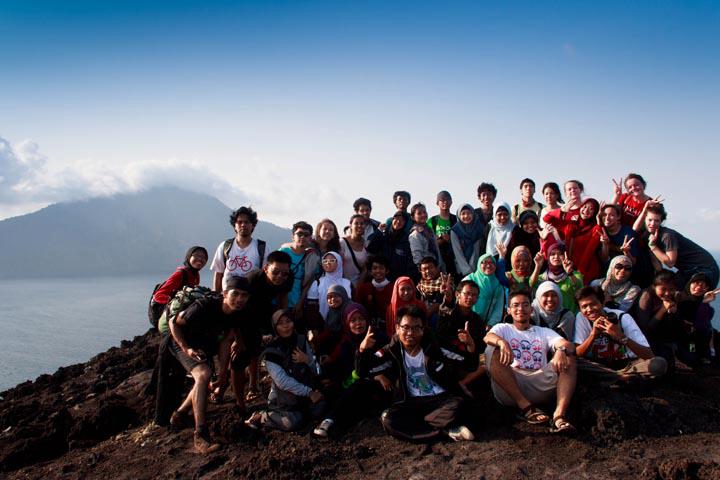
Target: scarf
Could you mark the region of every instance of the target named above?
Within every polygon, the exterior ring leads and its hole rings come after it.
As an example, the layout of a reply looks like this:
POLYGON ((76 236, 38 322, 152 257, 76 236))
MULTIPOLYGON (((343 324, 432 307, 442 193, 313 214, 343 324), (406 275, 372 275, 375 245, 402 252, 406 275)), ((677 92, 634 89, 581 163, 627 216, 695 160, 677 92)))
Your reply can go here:
POLYGON ((472 206, 468 204, 465 204, 457 211, 458 221, 451 229, 457 236, 460 243, 463 254, 466 260, 470 260, 473 254, 474 248, 476 242, 483 239, 485 230, 484 225, 477 215, 472 206), (467 209, 472 213, 473 217, 471 222, 468 225, 459 220, 461 211, 467 209))
POLYGON ((579 214, 577 225, 573 233, 574 237, 585 235, 589 233, 597 223, 596 215, 599 210, 599 205, 598 201, 592 198, 586 198, 582 203, 580 207, 581 209, 586 203, 591 203, 594 205, 595 213, 590 219, 583 219, 579 214))
POLYGON ((326 327, 329 331, 337 333, 337 332, 341 331, 343 324, 343 312, 352 303, 345 287, 337 284, 333 284, 329 288, 327 292, 337 294, 341 297, 342 301, 341 305, 336 308, 329 308, 327 301, 327 295, 320 301, 325 304, 328 311, 325 320, 326 327))
POLYGON ((541 326, 543 322, 547 325, 547 328, 555 329, 561 320, 560 315, 563 309, 563 298, 562 293, 558 285, 551 281, 545 281, 539 285, 532 306, 536 316, 541 326), (540 302, 542 295, 549 291, 554 291, 558 297, 558 304, 554 311, 546 311, 541 307, 540 302))
POLYGON ((555 243, 550 245, 545 252, 545 259, 547 263, 546 279, 555 283, 559 283, 565 280, 568 276, 562 264, 558 265, 551 265, 549 259, 552 253, 556 250, 560 250, 561 252, 565 252, 565 247, 563 243, 555 243))
POLYGON ((383 288, 389 284, 390 282, 387 278, 382 281, 383 282, 377 282, 374 278, 371 282, 374 288, 379 290, 383 288))
POLYGON ((368 316, 366 309, 362 305, 355 303, 351 303, 344 309, 343 316, 343 334, 344 338, 352 342, 357 348, 365 337, 369 323, 367 322, 368 316), (363 333, 359 334, 354 334, 350 328, 350 320, 356 313, 360 313, 366 320, 366 327, 363 333))
POLYGON ((399 278, 394 282, 390 305, 388 307, 388 311, 386 315, 386 331, 390 337, 394 334, 397 321, 397 312, 404 307, 414 305, 420 308, 424 312, 426 312, 426 308, 423 302, 414 297, 414 293, 416 290, 415 284, 410 277, 404 276, 399 278), (409 301, 404 301, 400 299, 399 292, 399 287, 404 284, 409 284, 413 292, 413 298, 409 301))
POLYGON ((497 264, 494 258, 490 253, 486 253, 479 258, 477 264, 476 270, 465 278, 472 281, 479 286, 479 294, 478 299, 472 308, 484 321, 488 321, 488 313, 492 306, 495 291, 499 288, 501 288, 500 283, 495 274, 487 275, 482 272, 481 265, 484 260, 488 258, 492 260, 493 264, 497 264))
POLYGON ((204 253, 206 258, 208 258, 208 252, 204 247, 200 246, 192 246, 186 253, 185 258, 183 264, 184 266, 193 272, 199 272, 199 270, 194 268, 190 263, 190 258, 196 251, 200 251, 204 253))
POLYGON ((632 265, 632 262, 630 258, 624 255, 620 255, 615 257, 611 260, 606 274, 606 278, 602 280, 601 285, 603 291, 615 301, 618 298, 624 297, 633 286, 629 278, 624 282, 621 283, 616 280, 614 276, 614 270, 616 265, 620 263, 624 265, 632 265))
POLYGON ((523 245, 519 245, 514 248, 511 254, 511 272, 513 276, 516 280, 520 280, 520 283, 523 283, 527 277, 531 276, 533 265, 532 267, 533 261, 532 256, 529 248, 523 245), (526 255, 529 260, 528 265, 528 270, 524 271, 517 271, 517 258, 522 255, 526 255))
POLYGON ((416 232, 421 235, 426 239, 429 252, 436 260, 440 259, 439 249, 437 243, 436 237, 429 227, 425 224, 414 224, 410 232, 416 232))

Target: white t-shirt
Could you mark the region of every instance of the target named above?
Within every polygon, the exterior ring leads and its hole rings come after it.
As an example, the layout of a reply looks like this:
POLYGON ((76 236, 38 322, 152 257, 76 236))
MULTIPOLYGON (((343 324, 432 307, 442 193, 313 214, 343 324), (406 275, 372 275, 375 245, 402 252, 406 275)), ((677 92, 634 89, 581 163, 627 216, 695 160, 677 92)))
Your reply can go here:
MULTIPOLYGON (((360 275, 361 271, 356 267, 351 254, 351 248, 343 238, 340 243, 341 245, 341 251, 340 253, 343 259, 343 276, 347 279, 355 286, 361 280, 360 275)), ((367 262, 369 255, 366 249, 364 248, 360 251, 352 250, 354 253, 358 263, 361 267, 367 262)))
POLYGON ((237 244, 237 240, 234 240, 230 249, 227 263, 225 263, 223 249, 225 242, 222 242, 217 248, 211 264, 211 271, 218 273, 223 273, 222 288, 225 289, 227 280, 230 276, 236 276, 245 277, 250 272, 261 268, 266 261, 269 253, 267 247, 265 250, 263 261, 260 261, 257 240, 253 238, 247 247, 242 248, 237 244))
POLYGON ((539 370, 543 368, 547 365, 547 354, 551 347, 554 349, 562 344, 564 339, 557 333, 549 328, 533 325, 526 330, 518 330, 513 324, 501 323, 493 326, 490 330, 490 332, 502 338, 509 343, 515 357, 511 366, 514 368, 519 368, 529 370, 539 370))
POLYGON ((424 353, 421 349, 418 354, 413 357, 409 355, 403 349, 402 353, 406 375, 406 382, 408 390, 411 396, 416 397, 437 395, 443 393, 445 390, 431 379, 427 373, 425 365, 425 360, 424 353))
MULTIPOLYGON (((614 312, 620 319, 620 325, 625 335, 636 343, 642 346, 649 347, 649 343, 631 315, 620 310, 604 308, 604 312, 614 312)), ((579 311, 576 316, 574 338, 574 343, 579 345, 585 341, 590 335, 592 328, 590 321, 579 311)), ((608 349, 612 346, 617 345, 606 335, 601 335, 595 338, 593 351, 592 356, 596 359, 602 359, 607 357, 608 349)), ((623 347, 625 351, 624 358, 629 359, 635 358, 638 356, 628 348, 623 347)))

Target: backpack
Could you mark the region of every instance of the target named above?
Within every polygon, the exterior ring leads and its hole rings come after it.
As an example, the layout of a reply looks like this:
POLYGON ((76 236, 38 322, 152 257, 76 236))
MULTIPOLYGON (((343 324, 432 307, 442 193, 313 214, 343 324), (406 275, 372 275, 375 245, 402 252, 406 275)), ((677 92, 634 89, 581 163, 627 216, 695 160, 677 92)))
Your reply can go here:
MULTIPOLYGON (((227 263, 232 246, 235 238, 231 238, 224 241, 223 247, 223 255, 224 263, 227 263)), ((260 268, 264 260, 266 247, 266 241, 258 239, 257 242, 257 248, 260 260, 260 268)))
MULTIPOLYGON (((154 328, 158 328, 158 323, 164 309, 165 305, 154 302, 153 298, 157 291, 168 281, 166 280, 155 285, 149 300, 148 307, 148 316, 150 324, 154 328)), ((187 268, 181 268, 182 278, 181 288, 187 284, 188 280, 188 273, 187 268)), ((174 290, 170 295, 171 299, 176 294, 178 290, 174 290)))
POLYGON ((161 333, 165 333, 169 332, 169 323, 182 311, 186 309, 197 300, 202 299, 218 299, 222 301, 222 293, 214 291, 204 286, 198 286, 192 287, 186 286, 179 290, 165 308, 163 313, 158 322, 158 328, 161 333))

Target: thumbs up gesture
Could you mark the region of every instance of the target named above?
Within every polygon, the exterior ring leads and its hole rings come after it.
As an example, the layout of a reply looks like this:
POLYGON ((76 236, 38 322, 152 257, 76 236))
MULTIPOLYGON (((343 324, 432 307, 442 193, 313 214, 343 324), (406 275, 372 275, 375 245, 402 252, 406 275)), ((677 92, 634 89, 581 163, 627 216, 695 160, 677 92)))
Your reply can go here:
POLYGON ((364 352, 365 350, 373 348, 377 342, 374 336, 373 326, 369 326, 365 337, 361 343, 359 347, 359 352, 364 352))
POLYGON ((469 332, 469 322, 465 322, 464 329, 458 331, 458 337, 459 341, 466 345, 467 351, 472 353, 475 349, 475 344, 473 339, 469 332))

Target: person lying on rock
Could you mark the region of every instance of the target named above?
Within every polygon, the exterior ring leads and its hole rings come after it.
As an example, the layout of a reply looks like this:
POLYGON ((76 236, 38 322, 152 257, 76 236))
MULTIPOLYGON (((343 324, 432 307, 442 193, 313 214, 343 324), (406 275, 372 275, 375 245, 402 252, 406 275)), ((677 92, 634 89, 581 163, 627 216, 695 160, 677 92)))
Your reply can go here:
POLYGON ((544 424, 550 422, 550 431, 554 433, 572 433, 575 429, 567 418, 567 412, 576 384, 576 374, 575 347, 552 329, 531 324, 532 311, 531 294, 524 290, 516 290, 509 293, 508 312, 513 320, 512 324, 503 323, 497 324, 490 329, 484 340, 486 344, 485 359, 491 380, 491 388, 496 399, 503 405, 520 409, 518 417, 530 424, 544 424), (536 405, 550 402, 553 397, 557 398, 556 404, 552 419, 536 405), (553 352, 552 359, 548 362, 549 352, 553 352))
POLYGON ((202 454, 211 453, 219 449, 220 445, 211 441, 205 419, 207 403, 208 387, 211 376, 211 364, 213 357, 219 350, 219 339, 225 337, 232 326, 238 322, 240 316, 250 297, 250 286, 247 278, 234 276, 227 279, 226 285, 221 298, 207 297, 197 300, 186 309, 170 320, 169 326, 172 337, 169 347, 172 354, 196 382, 183 402, 170 418, 170 424, 176 428, 184 426, 189 413, 193 413, 195 422, 194 443, 195 451, 202 454))
POLYGON ((574 339, 579 360, 578 368, 601 380, 609 382, 626 381, 637 379, 658 378, 667 372, 667 362, 664 358, 654 355, 646 338, 631 315, 625 312, 604 307, 605 295, 600 287, 585 287, 576 294, 579 311, 576 317, 574 339))
POLYGON ((475 344, 469 332, 464 329, 457 331, 458 338, 466 345, 464 354, 457 354, 440 348, 429 331, 424 311, 417 306, 411 305, 398 310, 395 333, 390 343, 375 353, 370 349, 360 349, 356 368, 359 376, 365 378, 383 376, 390 382, 395 396, 395 403, 381 414, 383 428, 391 435, 404 440, 421 441, 433 439, 444 433, 454 440, 474 440, 474 434, 460 422, 460 411, 464 402, 459 385, 460 369, 466 372, 477 369, 478 356, 475 352, 475 344))
POLYGON ((249 427, 256 430, 262 426, 287 431, 295 430, 301 426, 308 417, 319 417, 325 406, 323 394, 314 387, 319 375, 319 364, 305 336, 295 331, 291 310, 277 310, 271 317, 272 326, 276 335, 263 352, 261 357, 272 379, 272 383, 268 399, 268 408, 254 412, 244 423, 249 427))

